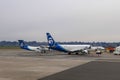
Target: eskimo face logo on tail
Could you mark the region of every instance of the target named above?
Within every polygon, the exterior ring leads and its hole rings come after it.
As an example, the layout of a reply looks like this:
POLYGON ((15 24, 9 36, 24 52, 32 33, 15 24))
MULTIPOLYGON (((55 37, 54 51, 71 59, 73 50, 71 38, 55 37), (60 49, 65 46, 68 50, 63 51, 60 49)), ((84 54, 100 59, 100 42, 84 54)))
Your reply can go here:
POLYGON ((48 42, 50 46, 54 46, 54 42, 52 38, 51 39, 50 37, 48 42))
POLYGON ((24 45, 25 44, 21 43, 20 46, 23 47, 24 45))

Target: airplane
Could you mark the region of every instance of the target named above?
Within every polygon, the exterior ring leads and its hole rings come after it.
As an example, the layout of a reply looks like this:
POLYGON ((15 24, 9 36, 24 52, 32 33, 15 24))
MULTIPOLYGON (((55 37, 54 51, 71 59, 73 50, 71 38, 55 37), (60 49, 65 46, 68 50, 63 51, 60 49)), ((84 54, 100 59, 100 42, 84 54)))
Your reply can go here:
POLYGON ((39 52, 44 53, 48 50, 49 50, 48 47, 43 46, 39 46, 35 47, 36 46, 30 46, 25 44, 24 40, 18 40, 20 48, 23 49, 31 51, 39 52))
POLYGON ((80 53, 84 54, 88 54, 90 52, 87 50, 91 48, 91 45, 68 45, 64 44, 64 45, 57 43, 53 38, 50 33, 46 33, 47 38, 48 42, 49 48, 55 50, 67 53, 70 55, 72 53, 76 53, 76 55, 80 53))

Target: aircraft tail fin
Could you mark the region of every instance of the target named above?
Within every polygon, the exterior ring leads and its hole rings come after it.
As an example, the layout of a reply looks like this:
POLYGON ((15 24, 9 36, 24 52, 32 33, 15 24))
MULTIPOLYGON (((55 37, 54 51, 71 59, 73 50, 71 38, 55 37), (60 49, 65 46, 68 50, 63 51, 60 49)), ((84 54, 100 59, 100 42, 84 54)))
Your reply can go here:
POLYGON ((49 46, 52 47, 54 47, 56 43, 50 33, 46 33, 49 46))
POLYGON ((25 45, 26 47, 24 40, 18 40, 19 44, 20 47, 23 48, 24 48, 25 45))

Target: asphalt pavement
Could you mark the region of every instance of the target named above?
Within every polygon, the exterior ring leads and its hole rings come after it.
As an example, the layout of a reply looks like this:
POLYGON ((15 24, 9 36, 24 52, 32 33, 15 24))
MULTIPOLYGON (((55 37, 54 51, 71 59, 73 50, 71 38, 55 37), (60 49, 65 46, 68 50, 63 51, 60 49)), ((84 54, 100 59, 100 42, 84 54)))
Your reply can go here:
POLYGON ((78 66, 64 71, 60 72, 50 76, 45 77, 41 79, 37 79, 40 80, 120 80, 120 62, 116 62, 102 61, 93 61, 88 63, 87 63, 83 65, 78 66))

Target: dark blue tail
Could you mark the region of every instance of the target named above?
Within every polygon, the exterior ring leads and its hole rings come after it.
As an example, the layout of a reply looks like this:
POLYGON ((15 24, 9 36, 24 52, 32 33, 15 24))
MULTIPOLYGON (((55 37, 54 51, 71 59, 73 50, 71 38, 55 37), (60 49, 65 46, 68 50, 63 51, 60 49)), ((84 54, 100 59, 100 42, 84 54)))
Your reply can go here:
POLYGON ((46 33, 49 46, 51 47, 55 47, 56 43, 50 33, 46 33))
POLYGON ((66 52, 68 51, 64 49, 61 45, 54 41, 54 40, 50 33, 46 33, 48 42, 50 48, 56 50, 66 52))
POLYGON ((24 42, 24 40, 18 40, 19 44, 20 47, 23 48, 26 46, 24 42))

